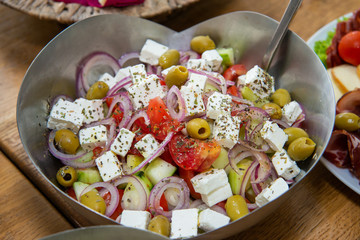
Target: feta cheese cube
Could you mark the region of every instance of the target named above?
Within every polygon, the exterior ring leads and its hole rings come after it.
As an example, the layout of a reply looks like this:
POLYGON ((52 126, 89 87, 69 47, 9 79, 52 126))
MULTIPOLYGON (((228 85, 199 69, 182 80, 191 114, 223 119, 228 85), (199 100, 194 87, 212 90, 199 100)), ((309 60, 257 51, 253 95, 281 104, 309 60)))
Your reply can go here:
POLYGON ((170 70, 176 67, 174 64, 173 66, 172 66, 161 71, 161 74, 164 79, 165 79, 170 70))
POLYGON ((199 70, 204 71, 211 72, 212 70, 210 63, 207 60, 203 59, 189 59, 187 63, 187 69, 199 70))
POLYGON ((261 136, 269 145, 273 150, 277 151, 281 151, 288 138, 287 134, 275 123, 267 120, 260 131, 261 136))
POLYGON ((156 42, 150 39, 147 39, 145 43, 140 52, 140 56, 139 58, 141 62, 147 63, 151 65, 158 65, 160 56, 164 54, 169 48, 166 46, 156 42))
POLYGON ((78 98, 80 99, 76 99, 74 103, 77 104, 81 107, 81 112, 84 116, 83 123, 87 124, 104 119, 103 101, 99 99, 92 100, 88 100, 84 98, 78 98))
POLYGON ((255 203, 260 207, 271 201, 272 201, 284 193, 290 188, 284 179, 280 177, 274 181, 267 187, 262 190, 260 194, 257 195, 255 199, 255 203))
POLYGON ((191 182, 193 186, 195 191, 201 194, 207 194, 215 190, 216 189, 228 184, 228 178, 226 173, 224 169, 212 169, 212 170, 201 173, 191 178, 191 182))
POLYGON ((249 87, 254 93, 254 94, 263 99, 265 98, 269 98, 270 96, 274 91, 274 79, 266 72, 258 66, 256 65, 251 69, 247 72, 245 78, 242 83, 245 86, 249 87))
POLYGON ((110 148, 111 150, 112 151, 121 156, 124 157, 130 149, 132 145, 133 140, 135 136, 135 134, 125 128, 121 128, 118 135, 117 136, 113 142, 110 148))
MULTIPOLYGON (((159 144, 152 134, 147 134, 139 141, 135 144, 135 148, 141 153, 144 158, 146 158, 150 156, 152 154, 159 149, 159 144)), ((162 154, 163 152, 164 151, 160 151, 158 155, 158 156, 162 154)))
POLYGON ((220 68, 221 64, 223 60, 221 56, 220 55, 217 50, 213 49, 214 50, 208 50, 203 52, 201 58, 206 60, 209 64, 211 67, 212 71, 218 71, 220 68))
POLYGON ((231 187, 229 183, 228 183, 223 186, 219 188, 218 188, 207 194, 201 194, 201 197, 203 201, 206 205, 210 207, 220 202, 225 200, 233 195, 232 192, 231 187))
POLYGON ((120 223, 125 226, 130 227, 146 230, 150 221, 151 217, 150 213, 147 211, 127 210, 123 210, 122 214, 121 215, 121 219, 120 223))
POLYGON ((107 137, 107 130, 105 126, 103 125, 99 125, 97 126, 86 128, 84 128, 79 131, 79 137, 80 143, 82 147, 85 151, 91 151, 96 147, 103 147, 106 145, 107 137))
POLYGON ((282 149, 282 150, 275 153, 272 158, 272 162, 278 175, 282 177, 286 180, 288 180, 292 179, 297 176, 300 172, 300 168, 297 166, 296 162, 292 160, 284 149, 282 149))
POLYGON ((164 88, 161 85, 158 77, 157 76, 152 74, 152 75, 147 76, 143 82, 136 84, 134 84, 128 88, 128 92, 133 105, 136 111, 137 110, 138 110, 148 106, 150 100, 158 96, 162 98, 165 96, 164 88))
POLYGON ((171 231, 170 238, 176 238, 174 239, 183 238, 189 238, 197 235, 198 225, 198 211, 200 211, 196 208, 193 208, 189 209, 172 210, 171 225, 171 231))
POLYGON ((83 116, 81 112, 83 110, 78 105, 72 102, 63 99, 59 99, 53 107, 52 107, 49 118, 47 123, 47 127, 50 129, 60 130, 61 129, 69 129, 76 133, 78 132, 83 123, 84 116, 83 116))
POLYGON ((181 93, 185 101, 186 112, 186 116, 193 116, 205 113, 205 107, 204 103, 202 99, 202 93, 203 91, 197 88, 194 88, 186 86, 182 86, 180 90, 181 93))
POLYGON ((220 115, 230 114, 231 108, 231 104, 232 100, 231 96, 223 94, 218 92, 214 92, 208 99, 206 110, 206 115, 208 118, 215 119, 220 115))
POLYGON ((188 87, 197 88, 203 91, 204 90, 207 78, 205 75, 203 75, 195 73, 191 73, 189 79, 186 84, 188 87))
POLYGON ((221 114, 219 115, 218 115, 214 123, 213 134, 215 140, 222 146, 230 149, 237 143, 239 135, 240 127, 240 123, 241 121, 239 117, 233 117, 229 114, 221 114))
POLYGON ((130 74, 133 84, 137 84, 142 83, 147 76, 146 70, 145 69, 145 65, 143 64, 136 64, 138 65, 131 66, 129 69, 130 74))
POLYGON ((302 112, 302 109, 299 104, 295 101, 291 101, 291 102, 285 105, 282 109, 282 120, 291 125, 295 122, 302 112))
POLYGON ((99 170, 99 172, 104 182, 110 181, 111 180, 122 175, 123 175, 123 170, 121 166, 121 164, 116 155, 111 151, 107 151, 102 155, 95 160, 97 166, 99 170))
POLYGON ((218 212, 212 210, 208 208, 204 210, 199 213, 199 226, 202 230, 207 231, 211 231, 226 225, 230 222, 230 218, 227 216, 218 212))
POLYGON ((127 66, 129 67, 120 68, 116 74, 115 77, 116 78, 119 80, 123 79, 125 77, 131 76, 130 70, 131 66, 127 66))

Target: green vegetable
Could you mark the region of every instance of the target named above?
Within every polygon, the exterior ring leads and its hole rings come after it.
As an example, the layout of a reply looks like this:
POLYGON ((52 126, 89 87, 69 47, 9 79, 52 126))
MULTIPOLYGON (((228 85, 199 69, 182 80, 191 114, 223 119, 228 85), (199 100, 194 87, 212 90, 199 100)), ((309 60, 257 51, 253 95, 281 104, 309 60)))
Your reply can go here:
POLYGON ((149 166, 146 168, 145 173, 146 177, 150 180, 151 183, 155 185, 157 183, 163 178, 171 176, 176 172, 177 168, 171 164, 165 161, 160 158, 157 158, 150 162, 149 166))
POLYGON ((101 182, 103 181, 97 168, 96 167, 92 167, 90 168, 82 169, 78 169, 76 170, 78 178, 78 181, 88 184, 92 184, 97 182, 101 182))
POLYGON ((222 63, 224 66, 226 68, 232 65, 234 65, 235 61, 234 60, 234 52, 232 48, 219 48, 217 50, 220 56, 222 57, 223 61, 222 63))
POLYGON ((328 35, 326 39, 324 40, 320 40, 315 42, 314 49, 315 52, 318 56, 326 68, 327 68, 326 60, 327 56, 326 52, 327 48, 331 45, 332 40, 335 34, 335 30, 328 32, 328 35))

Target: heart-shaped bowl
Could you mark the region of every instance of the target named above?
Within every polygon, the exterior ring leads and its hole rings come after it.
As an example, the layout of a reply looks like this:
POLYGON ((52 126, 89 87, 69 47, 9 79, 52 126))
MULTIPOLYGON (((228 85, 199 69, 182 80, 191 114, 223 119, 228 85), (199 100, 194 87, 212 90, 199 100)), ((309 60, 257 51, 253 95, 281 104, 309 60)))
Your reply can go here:
MULTIPOLYGON (((156 23, 138 18, 119 15, 105 15, 89 18, 74 24, 66 29, 52 40, 38 55, 32 63, 25 76, 19 94, 17 106, 17 114, 18 128, 23 145, 29 157, 37 169, 46 179, 48 184, 60 192, 61 201, 65 203, 70 210, 65 214, 76 221, 81 219, 83 225, 103 225, 116 224, 114 221, 83 206, 65 194, 58 185, 55 179, 57 170, 61 167, 61 163, 49 153, 45 136, 47 132, 46 124, 49 113, 49 101, 52 97, 63 94, 75 97, 75 78, 76 68, 81 59, 95 51, 105 51, 117 58, 128 52, 139 51, 143 45, 146 39, 152 39, 169 47, 183 50, 190 49, 189 43, 193 36, 200 35, 209 35, 215 42, 218 47, 230 47, 234 49, 236 62, 241 62, 249 69, 255 65, 260 63, 270 40, 278 24, 275 20, 261 14, 252 12, 233 12, 206 21, 181 32, 176 32, 156 23)), ((335 109, 335 101, 332 87, 326 71, 317 57, 302 39, 294 33, 289 30, 274 59, 269 72, 275 79, 275 87, 288 89, 293 99, 301 103, 307 112, 305 126, 310 136, 317 144, 313 158, 299 164, 304 173, 303 177, 307 175, 319 160, 329 140, 334 123, 335 109)), ((300 181, 298 181, 285 193, 275 200, 256 210, 242 218, 216 230, 198 235, 195 239, 222 239, 240 232, 259 222, 272 212, 292 195, 300 181)), ((148 234, 153 234, 146 231, 140 231, 146 240, 148 234)))

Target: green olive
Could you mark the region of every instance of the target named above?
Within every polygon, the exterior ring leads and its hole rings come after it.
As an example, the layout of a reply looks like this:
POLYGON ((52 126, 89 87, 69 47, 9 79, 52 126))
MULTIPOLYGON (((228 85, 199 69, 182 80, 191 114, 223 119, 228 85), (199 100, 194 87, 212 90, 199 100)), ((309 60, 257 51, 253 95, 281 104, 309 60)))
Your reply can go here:
POLYGON ((109 87, 105 82, 101 81, 97 81, 90 87, 86 95, 86 99, 90 100, 97 99, 101 99, 105 97, 109 89, 109 87))
POLYGON ((296 161, 301 161, 306 159, 312 155, 315 149, 316 144, 309 138, 307 137, 302 137, 295 139, 289 146, 287 150, 289 157, 296 161))
POLYGON ((305 130, 304 130, 300 128, 294 127, 291 127, 284 129, 284 132, 288 135, 288 139, 286 143, 286 145, 288 145, 292 143, 295 139, 302 137, 309 137, 305 130))
POLYGON ((335 120, 335 127, 339 129, 342 129, 348 131, 355 131, 359 129, 360 127, 360 117, 353 113, 340 113, 336 115, 335 120))
POLYGON ((281 107, 283 107, 287 104, 290 103, 291 99, 290 93, 285 89, 278 89, 272 94, 271 98, 272 102, 276 103, 277 104, 281 107))
POLYGON ((159 65, 163 68, 161 69, 165 69, 177 64, 178 64, 180 58, 180 54, 177 50, 173 49, 171 49, 167 51, 162 55, 160 56, 159 61, 159 65))
POLYGON ((263 109, 267 111, 272 119, 281 119, 282 117, 282 111, 279 105, 275 103, 267 103, 263 105, 262 108, 263 109))
POLYGON ((168 237, 169 237, 170 233, 170 224, 169 219, 162 215, 158 215, 156 216, 150 220, 148 227, 148 230, 165 236, 168 237))
POLYGON ((168 87, 169 88, 170 88, 174 85, 175 85, 180 89, 181 87, 186 81, 188 77, 188 71, 186 67, 182 66, 178 65, 180 66, 176 66, 170 69, 165 78, 165 82, 168 87))
POLYGON ((77 175, 76 171, 73 167, 69 166, 64 166, 59 169, 56 175, 56 178, 59 184, 65 187, 70 187, 74 184, 73 183, 77 181, 77 175))
POLYGON ((90 190, 90 191, 84 194, 80 197, 80 202, 86 206, 102 214, 105 214, 106 209, 106 205, 105 201, 99 194, 96 190, 90 190))
POLYGON ((225 210, 226 210, 228 216, 230 217, 231 221, 234 221, 248 214, 249 212, 246 201, 245 200, 242 196, 238 195, 233 195, 227 199, 225 206, 225 210))
POLYGON ((200 54, 207 50, 211 50, 216 48, 214 41, 208 36, 196 36, 191 40, 190 45, 192 50, 200 54))
POLYGON ((75 154, 80 145, 78 137, 70 130, 66 129, 60 129, 62 130, 58 130, 55 134, 55 142, 60 149, 66 153, 71 154, 75 154))
POLYGON ((211 130, 209 125, 207 121, 203 119, 199 118, 194 118, 187 123, 186 128, 189 135, 194 138, 199 139, 205 139, 209 137, 211 133, 211 130))

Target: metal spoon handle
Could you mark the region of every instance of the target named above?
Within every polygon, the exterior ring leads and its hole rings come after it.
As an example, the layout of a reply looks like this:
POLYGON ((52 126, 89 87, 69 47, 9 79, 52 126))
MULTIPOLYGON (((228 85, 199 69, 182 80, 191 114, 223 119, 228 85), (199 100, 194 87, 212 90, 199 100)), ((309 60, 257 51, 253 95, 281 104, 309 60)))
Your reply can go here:
POLYGON ((274 34, 265 54, 262 61, 262 66, 265 71, 268 71, 269 68, 274 55, 285 35, 288 29, 288 25, 289 25, 295 13, 301 4, 303 0, 290 0, 290 1, 282 18, 274 34))

